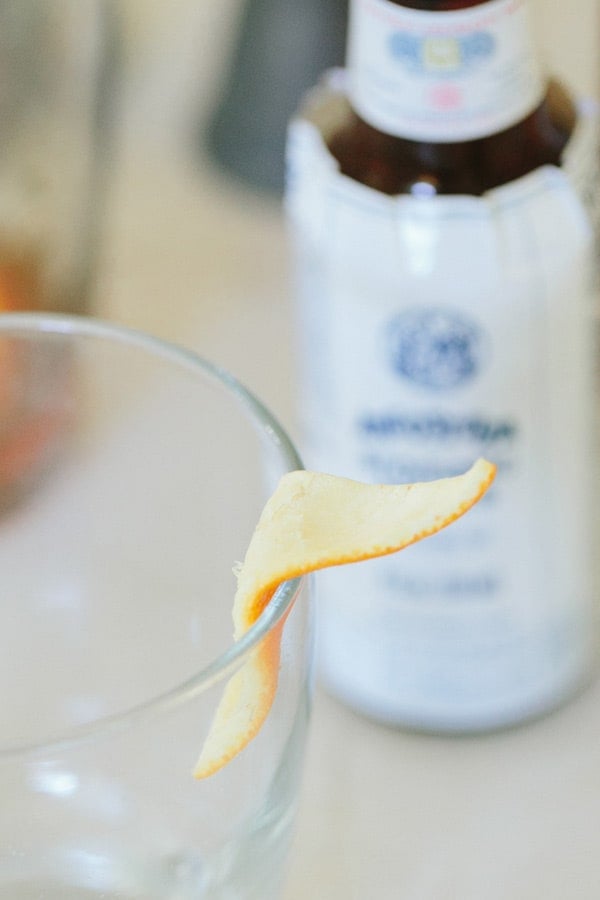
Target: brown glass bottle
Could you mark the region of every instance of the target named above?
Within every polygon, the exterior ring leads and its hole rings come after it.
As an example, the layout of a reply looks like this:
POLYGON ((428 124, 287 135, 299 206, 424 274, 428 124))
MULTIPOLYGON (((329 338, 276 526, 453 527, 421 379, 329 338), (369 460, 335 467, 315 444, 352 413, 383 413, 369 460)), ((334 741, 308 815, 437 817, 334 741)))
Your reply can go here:
MULTIPOLYGON (((543 165, 559 165, 563 151, 572 133, 576 120, 575 107, 567 94, 556 82, 550 82, 544 99, 537 108, 521 121, 502 131, 473 140, 450 143, 411 140, 384 133, 360 118, 355 111, 349 110, 347 120, 328 141, 329 150, 338 162, 342 173, 367 186, 390 195, 408 194, 421 190, 418 186, 428 185, 428 193, 480 195, 490 189, 512 181, 543 165)), ((436 12, 453 11, 481 5, 490 0, 389 0, 392 4, 412 9, 436 12)))
POLYGON ((592 658, 592 567, 584 535, 592 533, 590 485, 579 461, 594 457, 595 354, 591 313, 598 303, 590 274, 594 270, 593 209, 585 205, 595 183, 596 121, 583 107, 577 114, 577 140, 569 141, 576 115, 570 100, 557 88, 549 88, 535 49, 527 0, 352 0, 346 73, 329 78, 311 96, 290 134, 288 204, 295 244, 304 452, 308 467, 374 483, 426 481, 459 473, 480 455, 498 464, 498 476, 489 497, 452 530, 405 554, 322 577, 320 592, 320 662, 323 681, 335 696, 368 716, 396 725, 441 732, 481 731, 513 724, 552 708, 584 680, 592 658), (346 177, 341 177, 323 143, 334 152, 346 177))

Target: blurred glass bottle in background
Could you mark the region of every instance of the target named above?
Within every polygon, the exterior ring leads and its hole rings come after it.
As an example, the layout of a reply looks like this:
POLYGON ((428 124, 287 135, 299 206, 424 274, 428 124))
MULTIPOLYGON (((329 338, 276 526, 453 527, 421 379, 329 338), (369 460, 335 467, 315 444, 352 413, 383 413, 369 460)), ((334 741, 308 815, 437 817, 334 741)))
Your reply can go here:
POLYGON ((302 95, 328 67, 343 64, 348 0, 247 0, 243 9, 237 40, 220 98, 208 128, 208 146, 214 158, 237 177, 261 189, 280 193, 284 183, 286 131, 289 119, 294 112, 302 95))
POLYGON ((97 249, 97 237, 101 221, 111 80, 114 76, 114 34, 111 17, 111 4, 102 0, 18 0, 0 0, 0 118, 2 138, 0 144, 0 310, 54 310, 85 313, 88 309, 90 282, 97 249))
MULTIPOLYGON (((89 313, 103 208, 110 141, 110 115, 116 59, 116 31, 111 0, 0 0, 0 312, 47 311, 77 313, 89 313)), ((24 357, 16 342, 7 337, 0 343, 0 510, 11 506, 49 468, 56 455, 63 450, 78 382, 72 359, 65 358, 60 346, 24 357), (22 390, 19 386, 36 383, 36 390, 22 390)))
POLYGON ((570 693, 589 671, 595 647, 591 541, 592 489, 598 470, 593 450, 596 289, 593 222, 597 187, 597 121, 556 85, 548 83, 537 55, 527 0, 351 0, 348 69, 313 94, 290 130, 288 196, 297 260, 305 460, 308 466, 374 482, 411 482, 459 473, 479 454, 499 463, 498 482, 477 511, 453 530, 398 556, 320 578, 322 671, 331 689, 357 708, 387 721, 435 730, 478 730, 509 724, 549 709, 570 693))

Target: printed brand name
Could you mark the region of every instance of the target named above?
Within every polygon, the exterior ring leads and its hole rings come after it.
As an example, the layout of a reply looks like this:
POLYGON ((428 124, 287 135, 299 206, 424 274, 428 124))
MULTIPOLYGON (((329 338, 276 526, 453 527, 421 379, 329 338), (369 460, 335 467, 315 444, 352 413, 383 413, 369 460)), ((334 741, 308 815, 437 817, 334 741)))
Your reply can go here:
POLYGON ((513 441, 518 433, 517 424, 507 420, 492 421, 479 417, 454 417, 438 414, 434 415, 414 416, 399 414, 388 414, 382 415, 368 414, 357 421, 357 428, 361 434, 383 438, 393 438, 400 437, 446 441, 450 439, 474 441, 487 446, 503 441, 513 441))

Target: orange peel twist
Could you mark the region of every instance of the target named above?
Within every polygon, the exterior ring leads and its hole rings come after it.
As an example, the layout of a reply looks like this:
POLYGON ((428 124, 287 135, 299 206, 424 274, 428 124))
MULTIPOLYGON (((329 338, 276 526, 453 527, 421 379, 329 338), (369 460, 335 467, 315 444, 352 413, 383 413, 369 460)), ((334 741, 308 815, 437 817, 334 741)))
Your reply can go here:
MULTIPOLYGON (((466 473, 454 477, 406 485, 371 485, 335 476, 306 471, 296 471, 285 474, 264 508, 239 571, 233 609, 234 637, 238 641, 256 621, 282 582, 325 568, 392 554, 439 531, 466 513, 485 493, 495 477, 496 466, 480 458, 466 473)), ((270 710, 277 690, 281 637, 284 623, 283 619, 254 647, 240 668, 228 681, 194 770, 194 777, 201 779, 217 772, 237 755, 258 733, 270 710)))

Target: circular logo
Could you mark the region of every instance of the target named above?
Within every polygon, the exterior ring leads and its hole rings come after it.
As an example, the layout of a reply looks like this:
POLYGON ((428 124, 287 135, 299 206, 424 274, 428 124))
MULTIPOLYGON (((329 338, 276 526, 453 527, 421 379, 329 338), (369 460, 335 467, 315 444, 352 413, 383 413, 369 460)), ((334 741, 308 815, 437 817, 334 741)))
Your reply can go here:
POLYGON ((476 323, 466 318, 463 314, 439 309, 420 310, 410 310, 395 317, 388 323, 387 331, 390 360, 395 373, 416 384, 434 390, 450 389, 464 384, 476 376, 481 367, 484 341, 482 332, 476 323))

